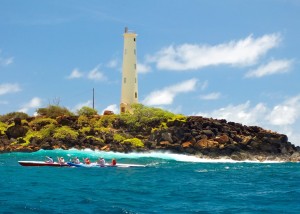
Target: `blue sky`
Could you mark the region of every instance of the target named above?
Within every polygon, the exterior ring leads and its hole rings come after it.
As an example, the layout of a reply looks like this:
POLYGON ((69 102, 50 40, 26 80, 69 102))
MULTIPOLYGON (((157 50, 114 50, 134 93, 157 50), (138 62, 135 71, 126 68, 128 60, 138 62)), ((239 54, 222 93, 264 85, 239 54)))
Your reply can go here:
POLYGON ((100 114, 104 109, 118 110, 120 100, 123 39, 124 26, 138 33, 137 46, 139 81, 139 101, 146 105, 160 107, 178 113, 216 118, 222 118, 248 125, 256 125, 288 135, 291 142, 300 146, 300 75, 299 71, 300 47, 300 0, 227 0, 223 1, 213 0, 163 0, 94 1, 58 0, 45 1, 31 0, 23 1, 12 0, 8 1, 0 0, 0 115, 19 110, 33 115, 37 108, 58 103, 74 112, 81 106, 92 106, 92 89, 95 88, 95 107, 100 114))

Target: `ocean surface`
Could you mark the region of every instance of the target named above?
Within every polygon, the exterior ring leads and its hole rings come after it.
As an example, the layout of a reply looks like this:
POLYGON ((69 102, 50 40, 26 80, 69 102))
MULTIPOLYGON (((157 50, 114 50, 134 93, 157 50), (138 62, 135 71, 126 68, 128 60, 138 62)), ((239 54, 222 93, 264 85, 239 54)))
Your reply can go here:
POLYGON ((212 161, 204 160, 191 156, 164 153, 126 154, 85 150, 59 150, 47 151, 42 150, 32 153, 14 153, 0 154, 0 213, 69 213, 164 213, 300 213, 300 163, 278 163, 270 162, 262 163, 222 161, 212 161), (94 160, 101 156, 105 158, 107 162, 114 158, 120 163, 146 164, 146 168, 83 168, 61 167, 23 167, 18 164, 18 160, 45 160, 45 155, 55 157, 62 156, 66 159, 77 156, 81 159, 85 157, 89 157, 94 160))

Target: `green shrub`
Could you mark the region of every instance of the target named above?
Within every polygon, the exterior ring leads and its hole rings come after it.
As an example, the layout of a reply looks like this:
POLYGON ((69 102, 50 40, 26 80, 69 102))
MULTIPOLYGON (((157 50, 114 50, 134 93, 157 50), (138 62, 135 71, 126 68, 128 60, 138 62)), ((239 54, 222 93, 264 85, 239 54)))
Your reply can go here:
POLYGON ((147 129, 148 129, 150 132, 152 128, 159 127, 162 122, 167 122, 167 121, 175 116, 173 113, 157 108, 143 106, 142 104, 134 104, 130 107, 132 107, 133 113, 125 113, 120 115, 120 119, 130 130, 139 131, 147 129))
POLYGON ((7 130, 8 126, 8 125, 0 121, 0 135, 4 135, 6 130, 7 130))
POLYGON ((43 138, 49 137, 52 136, 55 131, 56 127, 57 128, 55 124, 47 124, 49 125, 45 125, 42 129, 41 128, 39 132, 43 138))
POLYGON ((90 125, 89 124, 89 118, 85 115, 80 115, 77 120, 77 124, 81 127, 90 125))
POLYGON ((84 127, 79 130, 79 131, 84 134, 86 134, 90 132, 91 131, 91 127, 84 127))
POLYGON ((54 119, 60 116, 71 116, 75 115, 66 108, 55 105, 49 105, 49 106, 45 108, 41 108, 37 109, 37 113, 42 116, 51 117, 49 118, 54 118, 54 119))
POLYGON ((59 128, 57 128, 54 132, 54 133, 53 137, 57 139, 62 139, 69 138, 74 140, 77 139, 77 138, 79 134, 74 130, 67 126, 63 126, 59 128))
POLYGON ((42 138, 44 137, 41 132, 37 131, 35 131, 29 130, 26 134, 25 138, 24 136, 23 139, 26 142, 24 142, 20 145, 24 146, 28 146, 30 144, 30 140, 33 138, 43 139, 42 138))
POLYGON ((15 144, 19 144, 23 146, 27 146, 29 145, 32 138, 36 138, 41 139, 43 138, 42 134, 38 131, 34 131, 30 130, 26 133, 26 136, 22 137, 18 137, 14 143, 15 144))
POLYGON ((57 121, 53 119, 49 118, 37 118, 33 120, 28 124, 32 127, 34 127, 38 130, 39 130, 45 126, 50 124, 54 124, 57 125, 57 121))
POLYGON ((88 136, 85 138, 90 139, 92 139, 99 142, 104 143, 104 140, 98 137, 92 136, 88 136))
POLYGON ((113 138, 114 140, 115 141, 120 143, 124 141, 125 140, 127 139, 123 136, 119 134, 114 134, 113 138))
POLYGON ((95 111, 95 109, 85 106, 83 107, 79 110, 78 109, 77 113, 80 117, 82 115, 86 116, 90 116, 97 115, 98 113, 96 109, 95 111))
POLYGON ((104 127, 100 127, 98 128, 94 128, 94 130, 99 132, 102 133, 110 133, 112 130, 109 128, 104 127))
POLYGON ((186 122, 187 121, 187 117, 183 115, 179 114, 178 115, 174 115, 172 118, 168 119, 168 122, 174 121, 178 120, 176 121, 186 122))
POLYGON ((129 143, 135 147, 144 147, 144 144, 140 139, 136 138, 129 138, 131 139, 127 139, 122 142, 123 143, 129 143))
POLYGON ((94 127, 98 128, 103 127, 110 127, 112 128, 117 116, 115 115, 105 115, 101 116, 100 120, 97 120, 94 125, 94 127))
POLYGON ((0 116, 0 121, 2 122, 6 122, 10 120, 12 120, 16 118, 20 118, 21 120, 23 119, 27 119, 29 117, 28 114, 21 112, 13 112, 11 113, 10 113, 3 115, 0 116))

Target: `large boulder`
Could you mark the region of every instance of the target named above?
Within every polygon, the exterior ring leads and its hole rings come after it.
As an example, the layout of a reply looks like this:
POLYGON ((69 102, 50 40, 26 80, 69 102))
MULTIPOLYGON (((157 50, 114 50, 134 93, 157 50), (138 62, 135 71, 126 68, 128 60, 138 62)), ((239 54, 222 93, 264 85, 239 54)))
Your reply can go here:
POLYGON ((20 137, 24 137, 26 134, 28 130, 28 128, 18 124, 19 125, 15 125, 8 128, 5 133, 6 133, 6 134, 9 139, 13 138, 16 139, 20 137))

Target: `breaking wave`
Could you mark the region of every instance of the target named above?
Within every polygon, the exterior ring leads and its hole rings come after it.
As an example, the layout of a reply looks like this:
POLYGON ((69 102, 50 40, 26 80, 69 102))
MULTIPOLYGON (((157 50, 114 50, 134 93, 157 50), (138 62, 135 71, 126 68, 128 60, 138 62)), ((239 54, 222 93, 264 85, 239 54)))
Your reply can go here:
POLYGON ((64 150, 58 149, 56 150, 40 150, 34 153, 42 155, 52 155, 74 157, 76 156, 81 157, 88 157, 98 159, 96 158, 102 157, 106 159, 110 159, 114 158, 121 159, 142 159, 146 158, 155 159, 159 159, 169 161, 185 162, 198 163, 240 163, 244 162, 249 163, 283 163, 279 161, 265 161, 263 162, 250 160, 238 161, 230 159, 223 158, 219 159, 209 159, 197 157, 198 156, 180 154, 176 154, 168 152, 143 152, 145 153, 137 152, 128 153, 110 152, 87 149, 82 150, 74 149, 64 150))

